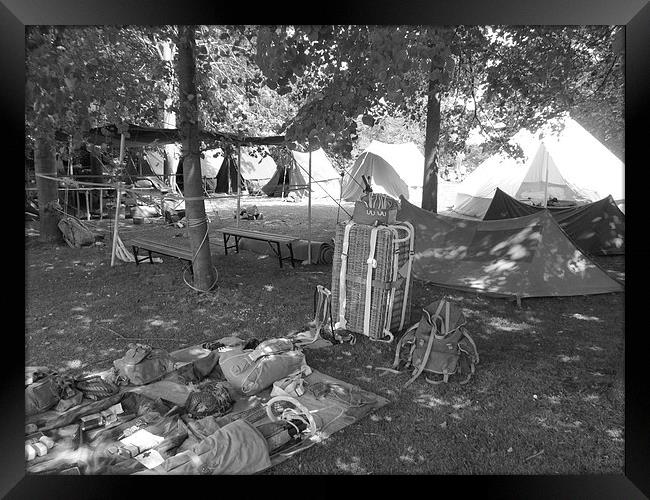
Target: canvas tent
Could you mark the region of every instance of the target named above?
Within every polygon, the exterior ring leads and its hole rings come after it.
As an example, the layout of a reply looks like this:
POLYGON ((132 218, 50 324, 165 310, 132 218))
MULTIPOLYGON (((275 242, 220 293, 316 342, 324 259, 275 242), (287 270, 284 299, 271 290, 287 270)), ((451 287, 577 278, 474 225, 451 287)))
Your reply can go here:
MULTIPOLYGON (((277 167, 273 177, 261 189, 270 196, 286 196, 290 195, 300 198, 308 195, 310 166, 309 161, 310 153, 290 150, 291 156, 290 164, 277 167)), ((330 197, 338 201, 340 195, 340 175, 334 167, 326 154, 321 148, 311 152, 311 198, 325 198, 330 197)))
POLYGON ((386 194, 396 198, 401 195, 415 204, 421 204, 423 178, 424 174, 424 157, 413 143, 389 144, 374 140, 357 158, 350 171, 345 174, 342 184, 342 199, 346 201, 357 201, 363 193, 364 184, 361 176, 371 176, 372 186, 374 192, 386 194))
MULTIPOLYGON (((143 162, 143 175, 154 175, 160 177, 164 177, 164 173, 165 151, 159 148, 147 148, 144 153, 145 162, 143 162)), ((175 173, 178 164, 176 161, 172 173, 175 173)))
MULTIPOLYGON (((594 255, 616 255, 624 254, 625 223, 625 216, 616 204, 613 197, 609 196, 599 201, 575 207, 550 210, 550 213, 566 233, 583 252, 594 255)), ((495 220, 520 217, 537 213, 546 208, 533 206, 518 201, 497 188, 496 192, 483 220, 495 220)))
POLYGON ((498 187, 509 193, 516 193, 518 183, 525 169, 524 164, 504 154, 495 154, 485 160, 458 185, 453 211, 469 217, 482 218, 491 203, 495 191, 498 187))
POLYGON ((611 195, 618 204, 624 203, 624 164, 610 151, 592 135, 573 119, 568 117, 563 120, 564 129, 558 136, 550 136, 539 142, 535 152, 523 168, 515 168, 516 161, 500 156, 489 159, 489 167, 480 166, 459 186, 454 211, 464 215, 482 218, 489 205, 497 187, 518 200, 543 206, 549 198, 580 204, 598 201, 611 195))
POLYGON ((620 292, 623 287, 583 253, 567 236, 547 210, 514 219, 478 221, 445 216, 418 208, 402 198, 397 220, 409 221, 415 228, 415 252, 413 266, 413 274, 416 278, 445 287, 481 292, 498 296, 520 297, 568 296, 620 292))
POLYGON ((276 161, 265 151, 266 155, 258 151, 254 155, 242 149, 241 154, 241 174, 245 181, 247 189, 250 193, 260 193, 263 187, 273 176, 277 169, 276 161))

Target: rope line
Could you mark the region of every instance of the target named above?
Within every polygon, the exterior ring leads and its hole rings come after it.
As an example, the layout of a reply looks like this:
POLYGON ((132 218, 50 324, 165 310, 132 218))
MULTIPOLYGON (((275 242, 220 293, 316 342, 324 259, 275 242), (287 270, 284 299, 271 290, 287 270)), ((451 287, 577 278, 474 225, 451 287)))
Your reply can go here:
MULTIPOLYGON (((353 216, 345 210, 340 203, 341 198, 340 196, 338 201, 333 197, 329 193, 326 189, 320 186, 328 197, 329 197, 338 205, 339 209, 342 209, 349 217, 353 216)), ((318 184, 332 180, 336 179, 328 179, 320 181, 316 181, 310 173, 306 170, 297 162, 295 162, 297 166, 307 174, 312 181, 318 184)), ((337 222, 338 220, 338 213, 337 215, 337 222)))
POLYGON ((192 260, 189 266, 185 266, 182 276, 184 283, 194 290, 200 292, 206 292, 212 290, 218 281, 218 271, 214 265, 212 266, 215 274, 215 278, 213 282, 207 290, 202 290, 189 283, 186 278, 186 273, 190 266, 193 267, 195 261, 202 247, 207 240, 208 236, 208 226, 209 220, 207 216, 197 219, 187 218, 187 227, 190 228, 199 227, 203 224, 205 224, 205 232, 201 242, 197 248, 192 258, 192 260))

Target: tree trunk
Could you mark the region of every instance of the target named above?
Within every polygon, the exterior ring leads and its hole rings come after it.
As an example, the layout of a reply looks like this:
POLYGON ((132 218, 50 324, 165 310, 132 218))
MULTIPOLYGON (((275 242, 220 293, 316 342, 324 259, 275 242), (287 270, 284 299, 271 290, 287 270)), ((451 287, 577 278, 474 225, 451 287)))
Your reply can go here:
MULTIPOLYGON (((176 175, 178 167, 177 146, 174 144, 164 145, 163 179, 175 190, 177 184, 176 179, 176 175)), ((176 113, 171 109, 173 100, 172 96, 173 86, 171 83, 167 88, 167 97, 164 102, 163 117, 163 128, 173 129, 176 128, 176 113)), ((158 43, 157 48, 162 61, 173 71, 173 61, 176 48, 171 40, 158 43)))
POLYGON ((430 80, 429 83, 427 108, 426 127, 424 151, 425 162, 421 208, 437 213, 438 163, 438 146, 439 140, 441 119, 440 110, 440 84, 438 80, 430 80))
POLYGON ((203 194, 199 153, 198 109, 196 87, 195 27, 191 25, 179 25, 178 65, 177 72, 179 80, 180 102, 180 127, 182 135, 183 172, 184 190, 185 202, 189 236, 192 250, 195 257, 193 262, 194 276, 194 287, 202 291, 207 291, 215 285, 215 273, 212 265, 207 224, 203 194))
POLYGON ((34 159, 38 199, 40 226, 40 241, 53 243, 62 242, 62 236, 58 228, 59 214, 54 207, 58 202, 58 181, 47 179, 39 176, 43 175, 55 177, 57 176, 55 156, 52 144, 47 138, 37 138, 35 146, 34 159))

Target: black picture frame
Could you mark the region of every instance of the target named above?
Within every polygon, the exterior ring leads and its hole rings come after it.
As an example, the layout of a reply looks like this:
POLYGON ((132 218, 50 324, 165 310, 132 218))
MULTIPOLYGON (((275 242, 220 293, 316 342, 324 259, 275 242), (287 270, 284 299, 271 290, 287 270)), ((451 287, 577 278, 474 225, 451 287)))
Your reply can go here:
MULTIPOLYGON (((643 195, 633 194, 647 184, 649 163, 641 156, 649 137, 650 65, 650 6, 647 0, 549 0, 542 2, 531 0, 463 0, 391 2, 363 1, 310 4, 291 2, 240 5, 210 2, 206 0, 0 0, 0 78, 3 119, 7 125, 4 132, 5 166, 22 165, 24 139, 24 30, 26 25, 183 24, 341 24, 497 24, 574 25, 613 24, 626 26, 626 138, 625 143, 626 185, 631 194, 626 201, 627 230, 626 235, 626 326, 625 475, 550 476, 374 477, 348 480, 344 486, 337 485, 343 478, 314 478, 298 481, 274 477, 224 478, 196 490, 182 485, 183 495, 227 495, 234 488, 237 496, 251 496, 255 492, 315 496, 328 491, 328 496, 359 491, 365 497, 376 491, 398 496, 423 494, 437 496, 447 491, 461 494, 470 488, 482 496, 505 498, 640 498, 650 496, 650 479, 648 422, 650 418, 646 365, 646 294, 642 288, 648 281, 644 232, 647 224, 641 221, 643 195), (320 483, 333 486, 323 490, 320 483)), ((127 477, 25 476, 23 448, 24 417, 22 404, 24 359, 20 356, 20 336, 15 327, 7 328, 4 337, 2 428, 0 432, 0 495, 10 498, 122 498, 143 488, 150 499, 161 490, 171 492, 169 478, 139 484, 127 477)))

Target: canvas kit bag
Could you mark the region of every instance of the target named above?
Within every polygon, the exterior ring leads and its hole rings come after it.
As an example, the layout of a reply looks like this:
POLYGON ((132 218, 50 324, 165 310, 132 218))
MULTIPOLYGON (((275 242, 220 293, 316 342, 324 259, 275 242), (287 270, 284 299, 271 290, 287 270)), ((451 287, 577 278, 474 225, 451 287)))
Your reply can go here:
POLYGON ((245 350, 240 347, 220 352, 219 364, 226 379, 237 389, 246 395, 254 395, 271 386, 275 381, 285 378, 294 373, 302 370, 308 374, 311 372, 305 361, 304 355, 301 350, 296 350, 291 340, 282 338, 264 340, 255 349, 245 350))
POLYGON ((48 375, 27 385, 25 389, 25 414, 29 416, 37 414, 53 408, 58 404, 61 399, 59 384, 56 374, 48 374, 48 375))
POLYGON ((143 344, 131 344, 124 357, 114 361, 114 366, 118 373, 118 377, 134 385, 143 385, 148 384, 161 378, 174 369, 174 363, 168 352, 162 349, 156 348, 143 344))
POLYGON ((410 319, 410 291, 412 287, 411 273, 414 251, 414 228, 409 222, 398 222, 394 225, 372 226, 351 221, 337 225, 332 274, 332 315, 335 321, 334 330, 345 330, 367 336, 372 340, 391 342, 394 337, 393 333, 403 329, 410 319))
POLYGON ((462 312, 460 307, 444 299, 433 302, 423 309, 423 314, 420 321, 407 330, 397 345, 393 366, 393 370, 397 368, 402 360, 400 358, 404 348, 408 346, 408 352, 405 367, 414 367, 412 377, 403 387, 410 385, 423 372, 436 377, 436 379, 425 377, 426 382, 433 384, 447 383, 450 376, 457 374, 465 377, 459 382, 463 384, 468 383, 475 371, 475 366, 479 361, 479 356, 475 343, 465 328, 466 319, 462 312))
POLYGON ((66 243, 71 247, 80 247, 92 245, 95 243, 95 234, 80 221, 72 217, 64 217, 58 222, 58 226, 66 243))

